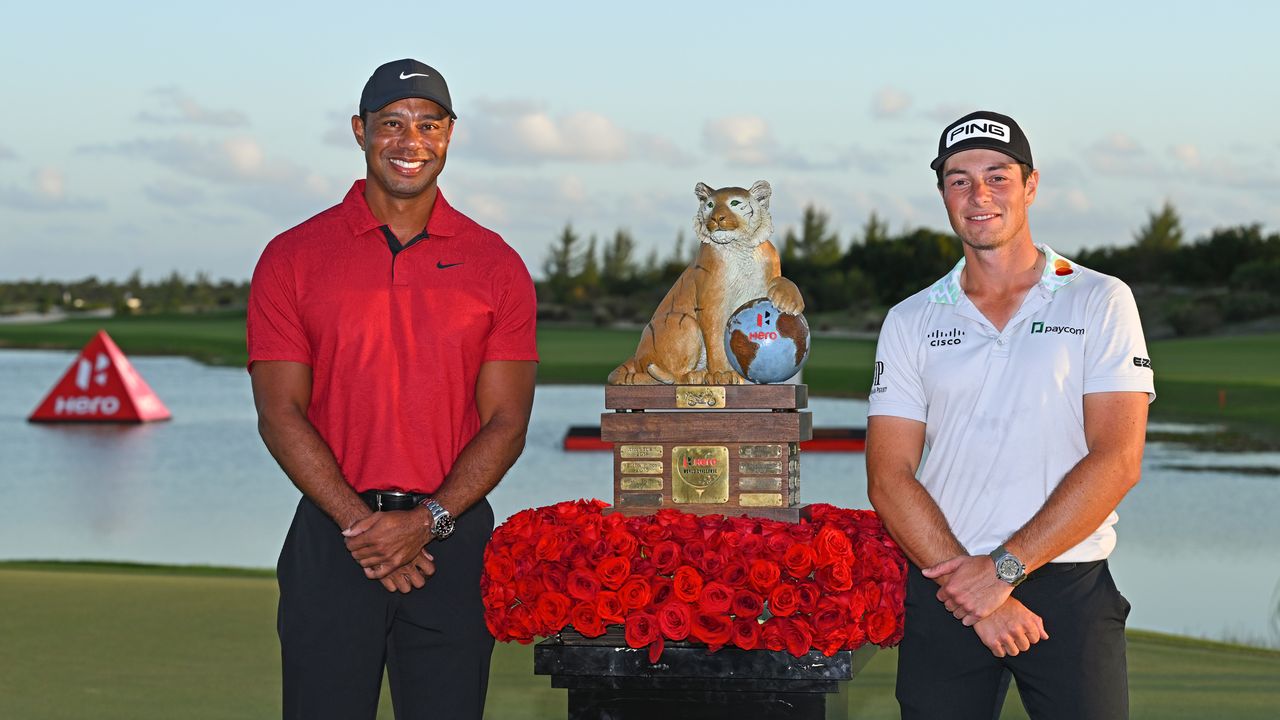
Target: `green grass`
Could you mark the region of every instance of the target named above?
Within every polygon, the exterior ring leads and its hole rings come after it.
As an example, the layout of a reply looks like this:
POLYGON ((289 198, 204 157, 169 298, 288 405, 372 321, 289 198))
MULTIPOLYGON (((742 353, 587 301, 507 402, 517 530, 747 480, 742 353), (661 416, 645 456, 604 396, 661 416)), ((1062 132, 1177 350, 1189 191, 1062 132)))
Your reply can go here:
MULTIPOLYGON (((1182 339, 1151 342, 1150 350, 1156 371, 1158 399, 1151 409, 1154 419, 1225 423, 1239 432, 1274 439, 1280 436, 1280 361, 1280 332, 1250 336, 1182 339), (1226 406, 1220 406, 1220 391, 1225 391, 1226 406)), ((77 349, 100 328, 105 328, 128 354, 183 354, 212 364, 237 365, 245 362, 243 313, 211 313, 200 315, 156 316, 62 321, 57 323, 0 325, 0 346, 77 349)), ((632 353, 640 336, 636 330, 544 325, 539 329, 540 383, 603 383, 608 373, 632 353)), ((804 376, 813 396, 865 397, 870 381, 875 341, 817 337, 804 376)))
MULTIPOLYGON (((274 580, 260 571, 201 568, 22 563, 0 564, 0 717, 62 719, 91 717, 102 720, 269 718, 279 716, 279 659, 274 623, 277 594, 274 580)), ((1176 720, 1209 717, 1271 718, 1280 703, 1280 653, 1132 631, 1129 650, 1132 717, 1176 720)), ((551 688, 548 677, 532 675, 532 647, 498 644, 494 657, 486 717, 505 720, 566 717, 566 691, 551 688)), ((893 691, 896 657, 891 650, 878 652, 860 676, 831 701, 859 719, 896 718, 893 691)), ((1011 692, 1002 718, 1026 718, 1015 693, 1011 692)), ((379 718, 392 717, 385 693, 379 718)))

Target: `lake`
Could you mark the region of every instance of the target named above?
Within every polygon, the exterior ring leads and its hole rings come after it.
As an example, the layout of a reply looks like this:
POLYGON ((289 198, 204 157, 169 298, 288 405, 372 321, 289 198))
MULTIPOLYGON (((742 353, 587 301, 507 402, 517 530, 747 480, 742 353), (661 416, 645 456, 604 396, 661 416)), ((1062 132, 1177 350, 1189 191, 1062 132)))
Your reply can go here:
MULTIPOLYGON (((135 366, 173 413, 173 421, 139 426, 45 425, 24 420, 75 358, 70 353, 0 349, 0 559, 96 560, 273 567, 299 494, 275 464, 258 437, 247 372, 242 369, 207 367, 181 357, 132 358, 135 366)), ((1234 468, 1280 466, 1280 453, 1204 453, 1168 443, 1148 444, 1141 482, 1120 505, 1119 544, 1111 563, 1120 588, 1133 604, 1130 627, 1280 647, 1280 522, 1280 476, 1238 472, 1234 468)), ((523 508, 583 497, 611 498, 611 459, 608 453, 565 453, 559 448, 567 426, 598 423, 603 407, 602 387, 539 386, 525 454, 490 497, 499 520, 523 508)), ((808 453, 802 457, 802 500, 867 509, 863 455, 808 453)), ((815 426, 865 424, 866 402, 811 398, 815 426)))

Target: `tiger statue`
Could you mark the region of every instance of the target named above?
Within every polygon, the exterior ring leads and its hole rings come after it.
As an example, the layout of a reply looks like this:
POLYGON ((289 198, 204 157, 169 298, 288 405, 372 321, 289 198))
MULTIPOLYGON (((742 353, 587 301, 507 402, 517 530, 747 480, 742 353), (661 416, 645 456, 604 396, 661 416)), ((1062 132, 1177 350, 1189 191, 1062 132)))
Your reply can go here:
POLYGON ((749 190, 738 187, 713 189, 701 182, 694 187, 700 205, 694 219, 694 231, 701 244, 695 257, 663 299, 642 334, 634 356, 608 374, 609 385, 677 384, 742 384, 747 382, 729 363, 723 341, 727 321, 735 310, 750 300, 767 296, 780 311, 796 316, 804 310, 804 301, 796 284, 781 275, 779 254, 769 239, 774 229, 769 211, 771 186, 764 180, 754 183, 749 190))

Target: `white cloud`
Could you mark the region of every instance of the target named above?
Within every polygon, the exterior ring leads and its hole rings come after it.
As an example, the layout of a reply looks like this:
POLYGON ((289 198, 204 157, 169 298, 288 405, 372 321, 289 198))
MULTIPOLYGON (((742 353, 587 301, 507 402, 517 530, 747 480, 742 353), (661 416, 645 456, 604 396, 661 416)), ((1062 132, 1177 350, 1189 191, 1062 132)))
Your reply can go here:
POLYGON ((145 110, 138 114, 137 119, 143 122, 168 125, 197 125, 229 127, 247 126, 248 120, 244 114, 233 110, 213 110, 200 104, 175 85, 154 89, 151 94, 159 98, 160 112, 145 110))
POLYGON ((8 184, 0 187, 0 207, 31 212, 100 210, 105 206, 100 200, 80 198, 67 194, 66 181, 61 169, 46 167, 33 172, 29 185, 8 184))
POLYGON ((1161 174, 1163 169, 1134 138, 1124 133, 1116 132, 1096 141, 1084 151, 1085 160, 1095 172, 1106 175, 1121 176, 1151 176, 1161 174))
POLYGON ((705 148, 714 154, 719 155, 731 164, 748 166, 768 164, 776 160, 777 146, 767 121, 757 116, 733 116, 708 120, 704 125, 703 134, 703 143, 705 148))
POLYGON ((941 103, 922 113, 925 118, 939 123, 937 130, 939 136, 946 125, 978 109, 969 105, 957 103, 941 103))
POLYGON ((912 99, 908 94, 896 88, 885 86, 876 92, 871 103, 871 116, 877 119, 891 119, 901 117, 911 105, 912 99))
POLYGON ((508 165, 533 165, 548 162, 567 162, 611 164, 637 159, 669 165, 687 164, 691 159, 669 140, 649 134, 629 131, 602 114, 591 111, 578 111, 555 117, 534 103, 520 100, 480 100, 474 114, 459 124, 453 143, 464 151, 495 164, 508 165))
POLYGON ((1200 166, 1201 162, 1200 152, 1197 146, 1192 144, 1179 144, 1170 147, 1169 151, 1171 156, 1183 166, 1189 168, 1196 168, 1200 166))
POLYGON ((57 168, 46 167, 37 171, 35 175, 35 185, 38 192, 47 197, 56 200, 62 199, 65 194, 65 180, 62 173, 57 168))

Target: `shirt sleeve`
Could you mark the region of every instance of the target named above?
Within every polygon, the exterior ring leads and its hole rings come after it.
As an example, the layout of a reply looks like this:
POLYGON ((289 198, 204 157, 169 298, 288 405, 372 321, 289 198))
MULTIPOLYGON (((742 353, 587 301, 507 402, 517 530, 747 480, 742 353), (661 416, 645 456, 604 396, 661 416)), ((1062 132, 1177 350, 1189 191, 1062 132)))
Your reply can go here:
POLYGON ((906 329, 900 312, 891 310, 886 316, 879 335, 870 393, 868 415, 882 415, 895 416, 925 422, 927 417, 927 405, 918 366, 915 360, 917 354, 911 351, 906 341, 906 329))
POLYGON ((304 331, 298 309, 296 282, 291 265, 274 241, 264 251, 256 267, 252 278, 246 320, 246 335, 250 370, 255 361, 289 361, 312 365, 311 345, 304 331))
POLYGON ((498 298, 494 321, 488 337, 483 362, 496 361, 538 361, 536 337, 536 290, 526 267, 514 250, 510 250, 509 271, 500 279, 496 290, 498 298))
POLYGON ((1092 311, 1085 346, 1085 374, 1083 388, 1085 394, 1107 392, 1146 392, 1149 396, 1149 402, 1155 399, 1153 368, 1147 349, 1137 308, 1131 290, 1123 283, 1117 280, 1103 302, 1092 311))

